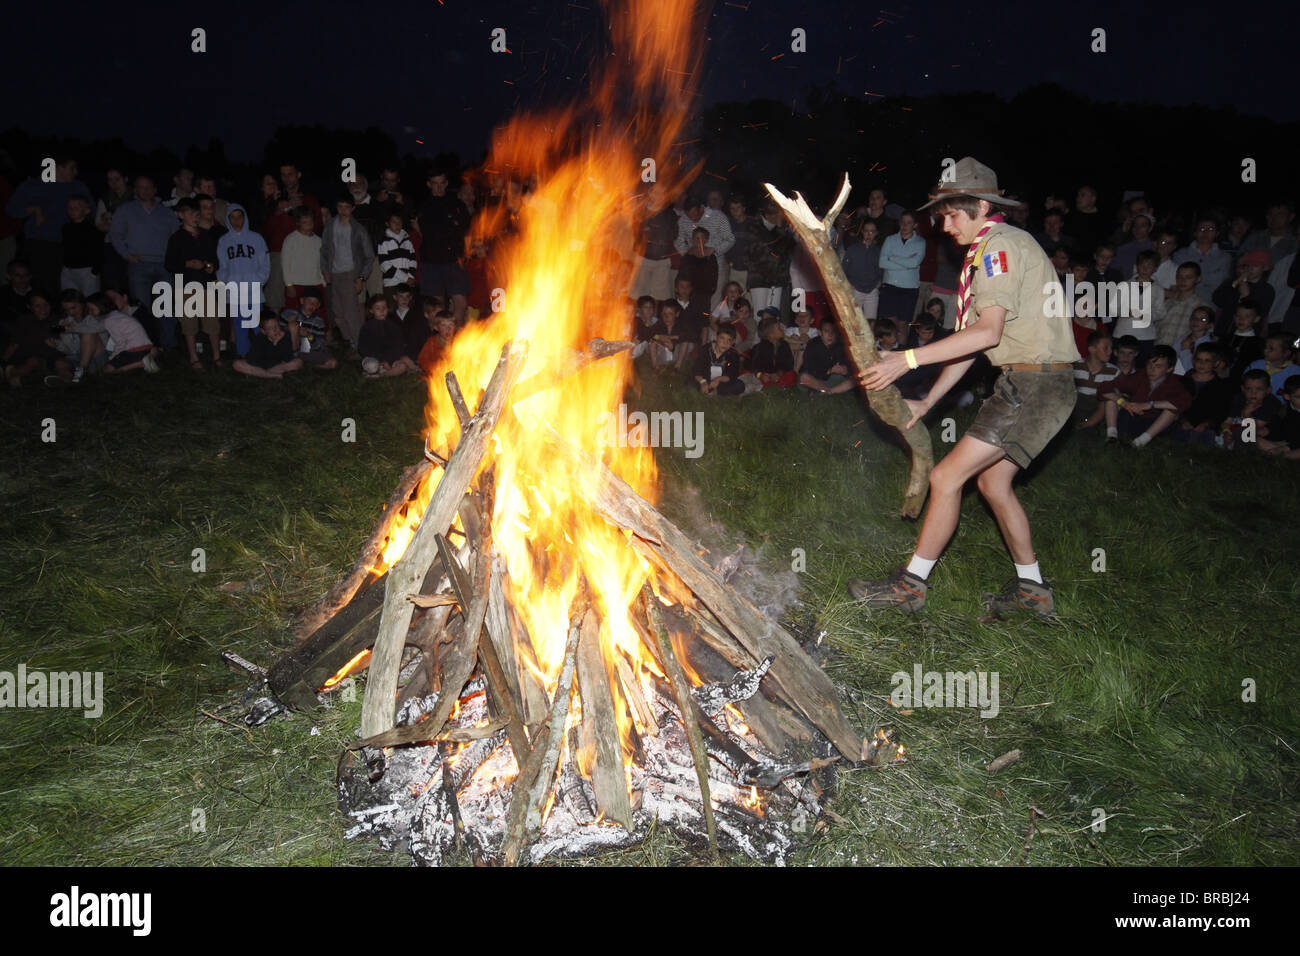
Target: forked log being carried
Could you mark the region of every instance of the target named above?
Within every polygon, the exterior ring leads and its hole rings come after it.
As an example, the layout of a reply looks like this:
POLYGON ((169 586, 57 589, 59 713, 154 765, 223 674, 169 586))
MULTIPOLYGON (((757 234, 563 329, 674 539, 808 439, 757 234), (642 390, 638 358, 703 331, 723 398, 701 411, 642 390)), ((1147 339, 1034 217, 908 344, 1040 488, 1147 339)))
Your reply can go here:
MULTIPOLYGON (((770 183, 764 183, 768 193, 785 214, 815 263, 826 285, 827 292, 839 321, 849 356, 859 372, 878 362, 874 338, 831 243, 829 229, 846 202, 850 191, 849 177, 845 174, 838 196, 824 219, 817 218, 798 191, 792 201, 770 183)), ((897 431, 911 448, 911 466, 901 516, 912 518, 919 516, 927 494, 930 473, 934 463, 932 445, 928 430, 920 425, 907 430, 912 413, 897 388, 892 386, 879 391, 863 390, 873 413, 897 431)))

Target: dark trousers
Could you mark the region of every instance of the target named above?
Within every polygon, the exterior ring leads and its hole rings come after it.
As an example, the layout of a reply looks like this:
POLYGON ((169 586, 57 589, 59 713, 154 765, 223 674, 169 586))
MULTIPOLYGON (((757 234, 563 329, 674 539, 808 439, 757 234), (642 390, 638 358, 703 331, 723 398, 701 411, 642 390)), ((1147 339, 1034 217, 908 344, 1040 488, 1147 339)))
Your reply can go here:
POLYGON ((877 314, 878 318, 893 319, 903 331, 911 322, 919 292, 917 288, 907 289, 881 283, 877 314))
POLYGON ((113 288, 123 292, 129 292, 126 261, 121 257, 111 243, 105 243, 103 263, 101 269, 101 287, 105 289, 113 288))
POLYGON ((22 257, 27 260, 31 268, 33 288, 46 293, 57 303, 60 291, 60 275, 62 267, 62 243, 50 240, 24 239, 22 246, 22 257))

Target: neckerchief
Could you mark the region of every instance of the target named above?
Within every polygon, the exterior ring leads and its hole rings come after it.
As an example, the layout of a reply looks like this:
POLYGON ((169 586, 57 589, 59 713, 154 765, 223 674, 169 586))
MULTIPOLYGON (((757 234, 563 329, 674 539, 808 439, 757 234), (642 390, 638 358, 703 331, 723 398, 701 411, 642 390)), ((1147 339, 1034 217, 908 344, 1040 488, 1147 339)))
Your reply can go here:
POLYGON ((971 286, 979 256, 982 251, 984 239, 994 226, 1004 221, 1000 214, 993 214, 975 236, 968 249, 960 276, 956 307, 955 330, 960 331, 970 323, 969 311, 971 286))

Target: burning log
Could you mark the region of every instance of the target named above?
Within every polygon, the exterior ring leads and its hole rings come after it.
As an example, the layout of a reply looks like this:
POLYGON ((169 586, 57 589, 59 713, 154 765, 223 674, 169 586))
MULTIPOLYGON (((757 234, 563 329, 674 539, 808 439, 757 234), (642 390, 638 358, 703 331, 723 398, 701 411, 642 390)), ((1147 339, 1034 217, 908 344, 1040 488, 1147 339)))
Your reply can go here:
MULTIPOLYGON (((361 736, 372 737, 393 726, 398 666, 402 647, 413 609, 406 597, 426 575, 436 553, 436 535, 446 533, 465 493, 487 450, 489 438, 504 407, 506 398, 523 365, 525 350, 521 344, 505 346, 478 411, 464 429, 417 529, 403 554, 389 571, 379 633, 376 638, 362 714, 361 736)), ((486 611, 487 590, 485 582, 482 597, 486 611)))
POLYGON ((843 755, 855 760, 862 750, 862 738, 854 731, 840 708, 832 682, 812 661, 789 633, 729 588, 696 552, 686 536, 600 461, 573 446, 551 430, 549 447, 575 464, 577 473, 592 476, 587 490, 596 509, 612 523, 642 538, 691 591, 716 614, 721 622, 751 655, 750 667, 769 655, 774 658, 769 674, 804 715, 825 734, 843 755))
POLYGON ((383 590, 374 583, 365 588, 342 609, 322 625, 304 642, 283 655, 267 672, 267 683, 273 694, 283 703, 301 710, 317 707, 317 694, 329 680, 370 646, 383 603, 383 590))
POLYGON ((674 652, 663 622, 657 599, 647 583, 643 590, 644 605, 661 654, 672 683, 672 688, 687 735, 699 785, 710 850, 716 858, 718 852, 715 819, 711 800, 708 773, 708 760, 701 734, 694 712, 697 707, 690 693, 690 685, 674 652))
POLYGON ((351 601, 368 577, 373 575, 373 570, 392 525, 393 518, 409 500, 413 492, 431 471, 434 464, 426 459, 403 470, 396 488, 385 506, 382 517, 362 547, 350 571, 314 605, 300 616, 294 626, 294 636, 299 643, 303 642, 351 601))
MULTIPOLYGON (((770 183, 765 184, 768 193, 786 215, 796 233, 809 252, 823 277, 832 306, 839 319, 850 358, 858 370, 864 370, 878 361, 874 338, 852 293, 852 288, 831 243, 829 229, 847 200, 850 190, 849 178, 846 173, 837 197, 826 217, 818 219, 798 192, 792 201, 770 183)), ((896 430, 911 449, 911 466, 901 515, 911 518, 919 517, 928 489, 929 474, 933 467, 933 451, 929 432, 924 427, 904 428, 913 415, 895 386, 879 391, 863 390, 873 412, 896 430)))
POLYGON ((589 755, 593 761, 591 776, 598 810, 608 819, 617 823, 627 830, 632 830, 632 815, 624 769, 620 735, 610 679, 602 647, 599 622, 593 609, 584 620, 576 654, 578 686, 582 709, 583 728, 591 738, 594 752, 589 755))
POLYGON ((540 826, 540 802, 536 793, 539 779, 549 786, 550 781, 542 772, 548 763, 553 774, 567 714, 575 665, 576 648, 580 637, 582 620, 586 612, 584 607, 571 623, 559 682, 548 719, 535 737, 531 749, 523 761, 516 755, 520 767, 510 808, 501 858, 508 867, 517 865, 535 805, 540 826))

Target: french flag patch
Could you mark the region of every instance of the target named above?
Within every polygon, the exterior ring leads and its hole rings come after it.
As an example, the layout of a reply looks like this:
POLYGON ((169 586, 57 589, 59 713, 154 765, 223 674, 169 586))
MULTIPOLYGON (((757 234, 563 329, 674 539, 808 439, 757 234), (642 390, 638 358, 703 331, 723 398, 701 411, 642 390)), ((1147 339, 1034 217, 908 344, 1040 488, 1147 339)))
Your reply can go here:
POLYGON ((993 253, 984 255, 983 259, 984 269, 987 277, 992 277, 1009 272, 1006 251, 1000 251, 993 253))

